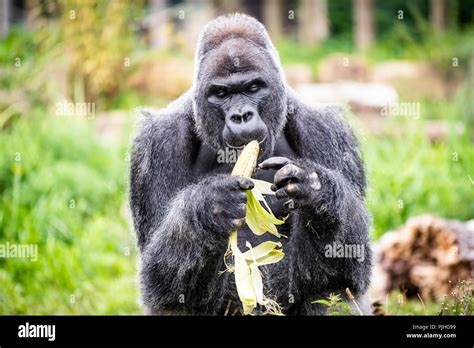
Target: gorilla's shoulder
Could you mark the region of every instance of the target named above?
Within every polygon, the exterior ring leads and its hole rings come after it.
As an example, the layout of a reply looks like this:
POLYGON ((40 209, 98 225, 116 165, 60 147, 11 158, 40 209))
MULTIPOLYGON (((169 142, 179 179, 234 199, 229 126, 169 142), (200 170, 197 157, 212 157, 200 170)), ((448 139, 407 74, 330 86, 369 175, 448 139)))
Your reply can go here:
POLYGON ((142 115, 139 125, 138 137, 149 137, 154 135, 167 140, 167 136, 174 136, 188 131, 191 125, 190 121, 192 118, 192 100, 189 92, 187 92, 171 103, 165 108, 157 110, 146 108, 139 109, 142 115))
POLYGON ((322 164, 331 169, 335 169, 339 170, 358 185, 364 192, 365 182, 365 175, 359 149, 359 143, 352 129, 346 121, 345 116, 348 110, 344 105, 309 105, 296 98, 290 96, 288 107, 290 111, 288 117, 288 126, 285 128, 289 139, 292 139, 292 146, 301 157, 306 158, 310 158, 322 164))
POLYGON ((306 148, 309 142, 315 147, 324 148, 331 147, 333 151, 338 151, 345 152, 347 148, 357 145, 357 141, 351 128, 344 117, 348 110, 344 105, 327 105, 323 104, 315 105, 310 105, 298 100, 290 99, 288 107, 290 111, 288 116, 289 130, 295 133, 293 138, 303 141, 306 148))
POLYGON ((134 154, 148 154, 148 160, 156 160, 169 162, 186 161, 196 140, 195 134, 192 123, 192 101, 189 91, 163 109, 157 110, 149 109, 145 108, 140 110, 142 116, 139 123, 137 132, 133 142, 134 154))

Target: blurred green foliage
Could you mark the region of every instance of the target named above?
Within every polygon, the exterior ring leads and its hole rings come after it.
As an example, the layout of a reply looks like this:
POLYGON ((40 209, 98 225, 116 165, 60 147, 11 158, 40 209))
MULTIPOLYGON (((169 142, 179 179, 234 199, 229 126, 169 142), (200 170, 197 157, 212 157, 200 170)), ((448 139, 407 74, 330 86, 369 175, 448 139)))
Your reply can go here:
MULTIPOLYGON (((76 102, 96 102, 98 110, 107 110, 124 90, 125 79, 132 70, 134 58, 133 51, 140 48, 141 41, 136 39, 136 22, 143 9, 142 1, 130 2, 123 0, 91 1, 69 0, 57 3, 57 7, 47 19, 41 15, 41 1, 32 0, 31 20, 34 24, 36 30, 28 30, 22 25, 13 26, 6 37, 0 41, 0 87, 15 92, 0 99, 0 108, 21 102, 30 107, 38 103, 50 105, 62 98, 76 102)), ((0 127, 5 120, 0 119, 0 127)))
POLYGON ((441 301, 435 301, 428 299, 415 299, 407 300, 403 292, 393 291, 386 299, 386 301, 380 309, 387 315, 433 315, 456 316, 460 315, 465 316, 470 316, 474 315, 474 296, 471 279, 471 283, 463 281, 450 289, 451 292, 445 296, 441 301))
POLYGON ((405 120, 400 122, 406 131, 401 138, 389 137, 380 138, 372 136, 365 137, 362 148, 363 156, 367 170, 369 189, 367 200, 367 205, 373 217, 373 228, 372 237, 376 239, 388 230, 393 229, 405 223, 407 218, 429 212, 447 218, 465 220, 472 219, 474 215, 473 187, 469 177, 474 171, 474 149, 470 133, 460 136, 452 132, 447 141, 439 144, 432 144, 424 134, 423 121, 405 120))
POLYGON ((310 67, 313 73, 313 77, 317 77, 318 67, 320 61, 333 53, 339 53, 341 52, 346 53, 353 52, 353 43, 351 38, 329 38, 320 45, 311 47, 309 46, 301 46, 297 41, 286 38, 279 41, 277 47, 280 58, 283 64, 304 63, 310 67))
MULTIPOLYGON (((428 23, 426 18, 429 18, 429 12, 430 0, 390 0, 388 1, 374 1, 374 23, 377 31, 377 35, 383 39, 387 35, 391 35, 394 26, 401 23, 410 33, 420 39, 425 33, 420 30, 420 22, 428 23)), ((351 37, 353 29, 353 0, 338 0, 336 1, 328 1, 328 13, 331 26, 331 34, 339 39, 342 37, 351 37)), ((449 28, 454 30, 472 25, 474 18, 474 0, 449 0, 447 8, 447 24, 449 28)))
POLYGON ((105 1, 93 0, 84 1, 80 0, 66 0, 61 16, 60 27, 63 35, 62 42, 66 51, 70 55, 71 73, 74 82, 80 84, 86 100, 95 100, 99 97, 109 98, 115 95, 122 86, 126 68, 131 66, 131 53, 135 39, 132 27, 134 17, 140 12, 141 2, 137 1, 133 3, 123 0, 109 0, 105 1))
POLYGON ((105 146, 87 121, 58 118, 52 119, 39 115, 34 115, 30 118, 21 119, 2 133, 0 164, 0 243, 38 244, 38 261, 34 262, 26 259, 0 259, 0 314, 77 314, 138 313, 135 267, 136 263, 135 240, 127 221, 126 194, 127 163, 125 154, 126 145, 112 149, 105 146))

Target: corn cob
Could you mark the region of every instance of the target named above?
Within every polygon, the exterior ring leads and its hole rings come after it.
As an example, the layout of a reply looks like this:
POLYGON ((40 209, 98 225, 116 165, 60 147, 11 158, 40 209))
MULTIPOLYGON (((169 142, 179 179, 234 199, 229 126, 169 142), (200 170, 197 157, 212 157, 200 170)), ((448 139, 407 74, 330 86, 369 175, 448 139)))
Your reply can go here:
POLYGON ((236 176, 250 178, 252 175, 257 162, 259 151, 259 144, 255 139, 245 146, 240 155, 232 171, 232 176, 236 176))

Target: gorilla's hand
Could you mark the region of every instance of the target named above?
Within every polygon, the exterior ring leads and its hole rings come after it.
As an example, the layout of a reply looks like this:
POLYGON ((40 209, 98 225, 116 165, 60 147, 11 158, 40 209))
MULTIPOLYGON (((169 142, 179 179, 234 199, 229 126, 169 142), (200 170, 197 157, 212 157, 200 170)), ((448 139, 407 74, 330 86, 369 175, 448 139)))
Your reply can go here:
POLYGON ((245 191, 253 188, 254 184, 250 179, 220 174, 209 178, 203 181, 197 188, 198 194, 201 198, 197 213, 201 225, 206 229, 228 232, 243 225, 246 211, 246 201, 247 197, 245 191))
POLYGON ((274 183, 271 190, 276 191, 276 199, 285 200, 283 206, 285 210, 290 211, 303 206, 311 204, 316 197, 317 191, 321 189, 321 183, 317 173, 303 164, 299 164, 285 157, 272 157, 259 164, 259 169, 273 169, 277 170, 274 176, 274 183))

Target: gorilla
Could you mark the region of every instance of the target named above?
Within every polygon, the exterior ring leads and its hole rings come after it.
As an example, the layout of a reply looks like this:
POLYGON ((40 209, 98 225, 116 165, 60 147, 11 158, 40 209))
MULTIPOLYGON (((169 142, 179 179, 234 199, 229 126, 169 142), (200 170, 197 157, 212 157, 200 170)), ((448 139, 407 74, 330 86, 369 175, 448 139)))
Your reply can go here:
POLYGON ((289 315, 325 315, 326 306, 311 302, 327 297, 330 293, 339 294, 347 301, 344 292, 348 287, 362 307, 369 283, 371 260, 368 232, 370 219, 364 204, 366 185, 365 176, 356 138, 340 116, 342 109, 337 107, 305 105, 286 84, 278 55, 263 25, 254 18, 239 13, 220 17, 208 23, 201 34, 196 50, 194 82, 192 88, 163 110, 156 112, 144 108, 141 125, 133 143, 130 180, 130 203, 140 256, 140 284, 143 303, 148 314, 167 315, 241 315, 241 307, 232 273, 225 272, 224 255, 227 249, 230 230, 239 227, 239 248, 246 251, 245 240, 255 245, 265 240, 273 240, 273 235, 256 237, 244 224, 246 191, 254 186, 250 179, 229 176, 234 164, 222 159, 222 154, 240 150, 248 141, 257 140, 260 144, 259 166, 253 177, 271 182, 276 193, 267 201, 277 217, 289 216, 284 225, 279 226, 279 231, 288 237, 281 240, 286 257, 278 263, 260 267, 263 274, 265 293, 281 305, 283 313, 289 315), (365 253, 363 257, 327 251, 336 247, 356 246, 365 253))

